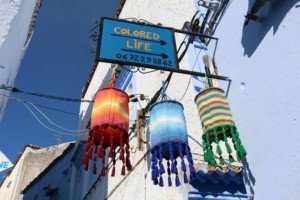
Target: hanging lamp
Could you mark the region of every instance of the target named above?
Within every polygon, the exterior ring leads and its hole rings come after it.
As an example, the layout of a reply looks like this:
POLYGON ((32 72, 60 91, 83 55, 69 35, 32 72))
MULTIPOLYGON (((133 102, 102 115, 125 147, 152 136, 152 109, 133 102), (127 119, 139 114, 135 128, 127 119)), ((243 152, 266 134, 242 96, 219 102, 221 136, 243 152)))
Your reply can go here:
POLYGON ((129 121, 129 96, 123 91, 114 87, 115 75, 113 75, 107 87, 101 89, 96 93, 91 117, 90 133, 87 141, 83 163, 85 170, 89 170, 89 160, 93 160, 93 173, 96 174, 97 170, 97 163, 99 158, 102 159, 102 166, 101 175, 105 176, 107 167, 105 162, 107 157, 112 159, 113 166, 111 176, 115 176, 116 152, 118 146, 120 149, 119 158, 122 162, 122 166, 121 175, 125 175, 125 166, 129 172, 132 167, 130 161, 129 141, 128 137, 129 121))
POLYGON ((151 146, 151 158, 152 178, 154 185, 164 186, 163 174, 167 173, 168 177, 168 185, 172 187, 172 181, 171 176, 175 174, 175 186, 179 186, 180 184, 178 168, 180 165, 183 175, 184 183, 188 183, 186 161, 189 163, 190 179, 194 178, 196 173, 193 164, 192 156, 190 150, 188 143, 188 137, 186 123, 183 111, 183 107, 181 103, 169 99, 165 93, 165 85, 163 82, 163 89, 161 95, 161 101, 159 101, 150 107, 150 123, 149 127, 151 146))
POLYGON ((223 141, 225 144, 225 148, 229 155, 229 159, 230 163, 235 161, 232 155, 233 151, 229 143, 229 139, 232 139, 233 145, 236 151, 236 157, 238 161, 241 161, 244 156, 246 156, 246 151, 242 144, 240 139, 239 134, 235 125, 227 99, 224 91, 217 87, 209 87, 198 94, 195 98, 195 102, 198 108, 199 115, 202 125, 203 129, 203 133, 202 137, 203 141, 204 161, 211 165, 224 165, 225 161, 222 155, 223 152, 220 146, 220 141, 223 141), (217 163, 214 152, 219 155, 219 163, 217 163), (212 143, 215 143, 215 148, 214 149, 212 143))

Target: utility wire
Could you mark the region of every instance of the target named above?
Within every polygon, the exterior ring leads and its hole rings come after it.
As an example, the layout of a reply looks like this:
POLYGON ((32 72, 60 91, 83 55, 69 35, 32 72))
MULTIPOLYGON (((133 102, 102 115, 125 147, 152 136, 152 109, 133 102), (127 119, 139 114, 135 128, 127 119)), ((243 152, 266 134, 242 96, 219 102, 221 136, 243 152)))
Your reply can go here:
POLYGON ((11 87, 2 85, 1 84, 0 89, 5 90, 7 90, 16 93, 23 93, 28 95, 40 97, 45 98, 56 100, 66 101, 71 102, 88 102, 90 103, 95 101, 90 100, 86 100, 70 98, 66 97, 57 96, 49 95, 41 93, 36 93, 23 91, 15 87, 11 87))
MULTIPOLYGON (((79 117, 86 118, 90 119, 90 117, 88 117, 75 113, 67 111, 60 109, 47 106, 39 104, 34 103, 27 101, 25 101, 19 98, 23 102, 27 103, 31 103, 40 108, 42 108, 50 110, 59 112, 67 114, 72 115, 79 117)), ((5 97, 9 97, 9 96, 2 94, 0 94, 0 95, 5 97)), ((12 96, 11 98, 13 98, 12 96)))
MULTIPOLYGON (((185 96, 189 87, 191 82, 192 76, 190 76, 189 81, 184 93, 180 99, 179 101, 180 103, 185 96)), ((196 64, 198 60, 200 54, 202 50, 201 48, 198 53, 192 68, 192 72, 193 71, 196 64)), ((205 81, 200 81, 203 82, 205 83, 205 81)))
MULTIPOLYGON (((9 99, 16 100, 14 101, 22 103, 33 116, 37 121, 38 123, 47 129, 53 132, 68 136, 75 136, 88 135, 88 133, 80 134, 74 134, 62 132, 51 128, 44 124, 40 119, 34 112, 30 107, 29 105, 33 105, 35 109, 36 108, 35 105, 29 102, 26 102, 18 98, 6 96, 7 95, 1 95, 9 99)), ((70 130, 60 126, 51 121, 45 114, 38 109, 45 118, 53 125, 60 128, 68 131, 72 131, 73 133, 73 130, 70 130)), ((84 132, 88 130, 86 129, 84 130, 79 130, 75 132, 84 132)))
POLYGON ((34 107, 47 121, 54 126, 55 126, 64 130, 67 131, 75 133, 86 131, 87 131, 87 129, 79 130, 74 130, 68 129, 56 124, 48 118, 46 114, 41 111, 38 107, 31 103, 26 103, 34 107))
POLYGON ((22 102, 23 104, 29 111, 34 117, 38 122, 41 125, 47 129, 53 132, 58 133, 62 135, 71 136, 84 135, 88 135, 86 134, 75 134, 67 133, 59 131, 56 130, 49 127, 42 122, 32 110, 26 103, 22 102))

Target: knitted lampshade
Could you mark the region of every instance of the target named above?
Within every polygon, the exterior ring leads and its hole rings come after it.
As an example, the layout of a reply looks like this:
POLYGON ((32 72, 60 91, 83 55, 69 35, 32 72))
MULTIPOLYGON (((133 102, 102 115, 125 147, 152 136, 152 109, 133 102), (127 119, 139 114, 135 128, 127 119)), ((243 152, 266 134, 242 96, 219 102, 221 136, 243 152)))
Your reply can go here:
POLYGON ((219 143, 220 141, 224 141, 227 151, 229 155, 229 161, 233 163, 234 159, 232 156, 232 150, 228 142, 228 138, 232 138, 233 143, 237 153, 236 156, 239 162, 246 154, 246 152, 241 142, 237 129, 233 120, 231 112, 225 93, 222 89, 213 87, 204 90, 196 96, 195 101, 197 105, 199 114, 203 129, 203 137, 204 161, 208 162, 211 165, 217 165, 212 146, 212 142, 216 144, 215 152, 219 155, 219 164, 222 165, 224 164, 224 160, 222 156, 222 150, 219 143))
POLYGON ((113 87, 109 87, 100 90, 96 93, 94 105, 92 110, 91 121, 91 129, 89 138, 88 138, 84 157, 83 162, 86 170, 88 170, 89 164, 89 159, 94 159, 93 173, 96 173, 96 167, 97 159, 101 158, 103 164, 101 174, 103 176, 105 176, 106 167, 105 164, 106 153, 106 149, 109 149, 108 157, 112 158, 113 163, 112 176, 116 175, 115 174, 115 161, 116 153, 115 149, 120 146, 120 155, 119 157, 123 164, 122 168, 121 175, 125 175, 125 165, 129 171, 131 168, 131 164, 129 158, 130 157, 129 148, 128 132, 129 126, 129 98, 127 94, 123 91, 113 87), (124 156, 126 153, 126 158, 124 156))
POLYGON ((170 100, 165 100, 167 101, 162 101, 155 104, 150 108, 150 125, 149 125, 151 145, 151 157, 152 179, 155 185, 159 184, 160 186, 164 186, 162 175, 167 172, 168 176, 168 185, 171 186, 172 184, 171 178, 171 174, 175 174, 175 185, 178 186, 180 185, 180 181, 178 175, 177 162, 177 158, 181 158, 181 168, 184 174, 184 182, 187 183, 188 182, 186 166, 184 157, 186 157, 189 164, 190 172, 190 178, 193 179, 195 175, 195 170, 193 166, 192 156, 188 144, 188 137, 186 123, 183 111, 183 106, 178 102, 170 100), (165 159, 167 163, 166 171, 163 163, 163 159, 165 159))

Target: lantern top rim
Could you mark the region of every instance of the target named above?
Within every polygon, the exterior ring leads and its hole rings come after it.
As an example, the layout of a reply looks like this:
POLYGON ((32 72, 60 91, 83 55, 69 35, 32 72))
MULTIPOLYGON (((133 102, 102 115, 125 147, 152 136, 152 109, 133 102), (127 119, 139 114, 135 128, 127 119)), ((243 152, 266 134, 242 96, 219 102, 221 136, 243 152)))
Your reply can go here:
POLYGON ((163 100, 165 101, 160 101, 155 103, 152 105, 151 106, 149 110, 150 110, 151 112, 152 108, 161 103, 163 103, 167 102, 179 104, 182 108, 183 109, 184 109, 183 105, 179 102, 175 100, 163 100))
POLYGON ((216 87, 211 87, 206 89, 205 89, 199 93, 198 93, 194 99, 194 102, 196 102, 197 98, 202 95, 206 94, 207 92, 215 90, 219 90, 220 92, 225 93, 223 89, 216 87))
POLYGON ((100 91, 111 89, 119 91, 126 95, 129 100, 129 95, 124 91, 118 88, 112 87, 105 87, 100 89, 96 92, 98 93, 100 91))

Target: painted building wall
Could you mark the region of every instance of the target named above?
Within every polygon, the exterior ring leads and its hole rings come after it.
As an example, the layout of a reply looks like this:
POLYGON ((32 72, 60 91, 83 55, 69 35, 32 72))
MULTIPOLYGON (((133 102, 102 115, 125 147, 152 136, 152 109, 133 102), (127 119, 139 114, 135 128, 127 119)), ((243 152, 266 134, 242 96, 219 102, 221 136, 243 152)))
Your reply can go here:
MULTIPOLYGON (((245 179, 249 196, 254 193, 255 199, 297 199, 297 190, 299 190, 299 148, 297 144, 300 114, 296 104, 300 101, 299 84, 299 71, 296 66, 300 61, 299 53, 300 48, 299 35, 300 29, 298 21, 299 17, 299 1, 274 1, 266 4, 261 13, 265 18, 261 23, 251 22, 247 27, 243 26, 244 16, 254 1, 232 1, 217 29, 215 36, 219 38, 219 43, 216 56, 216 63, 219 69, 219 74, 228 76, 233 80, 229 90, 229 101, 245 147, 249 151, 245 164, 245 179)), ((191 189, 189 185, 183 185, 177 188, 160 187, 154 186, 150 180, 148 160, 143 159, 144 152, 136 150, 137 141, 134 137, 129 145, 133 146, 131 160, 135 169, 129 176, 124 179, 120 176, 113 177, 99 177, 79 169, 78 175, 81 179, 76 191, 80 190, 78 199, 103 199, 107 196, 112 199, 187 199, 187 193, 191 189)), ((132 17, 181 29, 185 21, 189 21, 195 12, 194 1, 175 1, 127 0, 119 18, 128 18, 132 17)), ((196 107, 193 101, 195 94, 194 84, 189 84, 189 76, 176 74, 173 77, 167 92, 171 98, 178 100, 182 98, 181 102, 184 106, 190 137, 189 141, 195 161, 201 163, 202 148, 198 143, 201 139, 202 133, 196 107)), ((147 74, 134 73, 134 93, 141 93, 151 97, 161 85, 161 81, 167 77, 167 73, 154 72, 147 74)), ((97 89, 103 87, 109 78, 110 65, 99 63, 84 99, 92 99, 97 89)), ((80 113, 89 116, 93 106, 83 102, 80 113)), ((184 69, 190 69, 192 64, 186 56, 179 66, 184 69)), ((184 39, 183 35, 175 35, 178 43, 184 39)), ((80 123, 81 129, 87 125, 87 120, 82 120, 80 123)), ((220 82, 222 88, 226 89, 228 83, 220 82)), ((213 43, 207 48, 212 55, 213 43)), ((121 165, 117 165, 117 173, 121 171, 121 165)), ((84 140, 85 137, 80 136, 77 140, 84 140)), ((145 102, 141 102, 141 106, 146 106, 145 102)), ((131 113, 135 115, 134 108, 131 113)))
MULTIPOLYGON (((12 170, 12 171, 7 173, 7 177, 4 178, 3 182, 0 187, 0 199, 7 200, 16 200, 23 199, 23 195, 21 193, 27 186, 29 184, 40 174, 58 157, 62 155, 62 154, 71 143, 65 143, 59 145, 51 146, 46 148, 42 148, 30 145, 29 145, 20 153, 20 157, 15 165, 12 170)), ((40 191, 35 191, 36 193, 40 193, 40 191)))
MULTIPOLYGON (((97 181, 98 175, 94 175, 90 172, 82 172, 82 181, 77 189, 82 188, 82 194, 76 198, 80 199, 104 199, 108 197, 112 199, 187 199, 189 186, 184 184, 177 188, 175 187, 168 188, 168 187, 161 188, 152 184, 151 175, 149 163, 150 157, 143 158, 147 150, 145 145, 144 151, 137 150, 137 142, 136 137, 132 137, 130 144, 132 148, 131 151, 131 157, 132 165, 136 166, 132 173, 127 177, 120 176, 121 168, 121 164, 117 162, 115 177, 102 177, 97 181)), ((155 24, 160 23, 164 26, 181 29, 185 21, 190 21, 196 10, 194 1, 190 1, 176 0, 171 2, 166 0, 159 1, 143 0, 127 0, 120 15, 122 19, 133 17, 139 19, 144 19, 155 24)), ((195 95, 193 87, 189 87, 185 97, 181 100, 185 107, 189 131, 192 139, 189 140, 194 156, 195 161, 202 150, 198 143, 201 135, 201 125, 198 119, 196 106, 193 102, 195 95)), ((132 84, 134 89, 127 88, 128 94, 144 94, 147 96, 152 97, 161 86, 162 81, 167 78, 168 72, 162 73, 159 71, 147 74, 137 73, 133 74, 132 84)), ((85 95, 84 99, 92 99, 96 91, 107 83, 110 73, 107 74, 110 68, 110 64, 99 63, 88 89, 85 95)), ((189 81, 190 76, 174 74, 168 90, 169 96, 174 99, 180 99, 184 92, 189 81)), ((139 104, 130 103, 132 119, 136 116, 136 108, 147 106, 145 101, 139 104)), ((90 115, 92 106, 82 102, 80 113, 90 115)), ((184 58, 181 64, 182 68, 189 70, 188 59, 184 58)), ((177 41, 177 45, 184 39, 184 35, 176 35, 177 41)), ((83 119, 80 123, 82 129, 87 125, 87 120, 83 119)), ((84 140, 84 137, 79 137, 79 140, 84 140)), ((112 173, 109 170, 108 174, 112 173)))
MULTIPOLYGON (((52 153, 52 156, 60 152, 60 154, 54 158, 59 160, 58 161, 54 160, 48 164, 46 169, 44 169, 40 172, 36 178, 31 181, 29 186, 23 188, 22 193, 22 198, 19 199, 27 200, 31 200, 58 199, 69 199, 72 168, 71 169, 72 160, 74 153, 76 149, 74 143, 65 143, 51 147, 53 152, 53 149, 55 153, 52 153)), ((43 149, 44 151, 48 149, 43 149)))
POLYGON ((280 0, 268 2, 259 13, 264 17, 262 23, 250 22, 248 26, 244 27, 244 16, 254 1, 233 1, 220 23, 215 36, 219 37, 219 44, 216 59, 220 74, 227 75, 233 80, 229 92, 229 98, 231 107, 244 144, 248 151, 247 159, 252 176, 250 174, 255 199, 292 199, 298 199, 299 184, 300 178, 299 172, 300 164, 300 148, 298 144, 300 137, 298 133, 300 112, 298 105, 300 101, 300 72, 299 67, 300 59, 299 55, 300 49, 300 25, 299 21, 300 15, 299 8, 300 4, 299 0, 280 1, 280 0))
MULTIPOLYGON (((15 79, 16 78, 21 61, 26 50, 33 32, 34 24, 37 13, 41 5, 41 0, 0 0, 0 85, 3 85, 13 87, 15 79)), ((0 122, 4 112, 7 101, 7 98, 0 96, 0 122)), ((1 89, 1 94, 10 95, 10 92, 1 89)))

